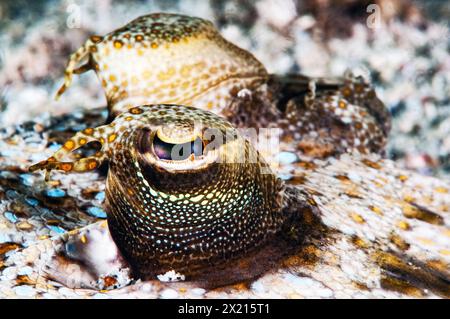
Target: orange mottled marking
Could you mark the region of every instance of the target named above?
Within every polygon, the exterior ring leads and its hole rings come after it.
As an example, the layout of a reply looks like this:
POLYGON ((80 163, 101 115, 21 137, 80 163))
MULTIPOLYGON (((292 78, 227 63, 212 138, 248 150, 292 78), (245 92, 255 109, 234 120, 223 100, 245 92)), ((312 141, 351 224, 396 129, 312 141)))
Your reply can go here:
POLYGON ((83 133, 90 136, 91 135, 93 134, 94 130, 93 128, 87 128, 83 130, 83 133))
POLYGON ((91 170, 95 169, 98 165, 97 161, 95 160, 90 160, 87 165, 88 169, 91 170))
POLYGON ((74 149, 75 145, 75 142, 73 140, 69 140, 64 143, 64 148, 70 151, 70 150, 74 149))
POLYGON ((132 114, 141 114, 143 112, 142 109, 138 108, 139 107, 135 107, 133 108, 132 108, 128 111, 132 114))
POLYGON ((371 161, 367 159, 365 159, 361 161, 367 166, 375 169, 381 169, 381 165, 378 163, 371 161))
POLYGON ((441 255, 450 256, 450 250, 444 249, 440 250, 439 252, 441 255))
POLYGON ((112 142, 116 139, 117 135, 113 133, 114 134, 110 134, 108 137, 108 142, 112 142))
POLYGON ((361 224, 365 223, 365 219, 359 214, 355 213, 351 213, 350 216, 354 221, 360 224, 361 224))
POLYGON ((98 43, 102 41, 102 37, 100 36, 94 35, 90 37, 90 40, 95 43, 98 43))
POLYGON ((67 172, 71 170, 72 170, 73 166, 73 164, 71 163, 62 163, 60 167, 61 167, 62 170, 67 172))
POLYGON ((381 216, 383 216, 383 213, 381 209, 380 208, 376 206, 370 205, 369 208, 371 210, 377 214, 381 216))
POLYGON ((347 87, 343 89, 343 94, 345 97, 349 97, 350 96, 352 92, 351 91, 351 90, 347 87))
POLYGON ((449 192, 449 190, 447 188, 443 187, 439 187, 435 188, 435 190, 436 192, 445 194, 449 192))
POLYGON ((340 100, 338 104, 339 108, 344 109, 346 109, 347 105, 344 101, 340 100))
POLYGON ((398 227, 403 230, 410 230, 411 227, 410 226, 408 222, 404 221, 399 221, 397 224, 398 227))

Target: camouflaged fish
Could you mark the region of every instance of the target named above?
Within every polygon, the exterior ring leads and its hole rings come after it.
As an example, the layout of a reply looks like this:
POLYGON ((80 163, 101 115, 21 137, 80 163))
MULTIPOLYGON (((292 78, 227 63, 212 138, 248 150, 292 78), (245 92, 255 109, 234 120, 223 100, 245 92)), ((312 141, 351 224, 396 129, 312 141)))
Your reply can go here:
POLYGON ((309 78, 301 75, 278 76, 269 74, 263 65, 250 53, 225 40, 210 22, 202 19, 180 15, 160 13, 143 16, 134 20, 123 27, 104 36, 93 36, 71 56, 65 72, 65 82, 57 94, 58 98, 71 83, 73 75, 94 69, 104 89, 111 118, 134 106, 149 104, 172 104, 187 105, 211 111, 224 117, 237 127, 278 127, 282 129, 282 141, 291 145, 292 150, 316 157, 325 157, 347 152, 374 153, 383 152, 390 126, 390 116, 384 105, 377 97, 372 87, 361 78, 356 78, 349 74, 340 79, 309 78))
MULTIPOLYGON (((109 220, 68 232, 56 238, 40 240, 17 252, 18 244, 10 243, 1 248, 9 257, 2 261, 0 291, 3 295, 22 293, 24 284, 38 296, 96 296, 99 289, 117 288, 103 294, 114 296, 158 297, 329 297, 340 298, 363 297, 450 297, 449 267, 450 241, 448 214, 450 207, 450 186, 444 182, 399 169, 390 161, 369 153, 382 151, 389 124, 385 112, 369 86, 351 77, 338 84, 295 76, 281 77, 268 75, 252 56, 222 39, 209 23, 199 19, 174 15, 158 14, 140 18, 104 38, 94 37, 71 58, 64 88, 70 84, 70 75, 94 66, 106 87, 111 123, 94 128, 87 128, 65 142, 63 147, 48 159, 32 166, 31 170, 91 171, 109 160, 105 206, 109 220), (224 64, 213 82, 207 82, 214 73, 208 70, 208 77, 195 72, 166 81, 164 75, 139 85, 129 82, 135 76, 144 81, 144 71, 157 71, 157 77, 174 66, 176 75, 184 64, 197 59, 206 63, 199 71, 224 64), (266 125, 282 128, 283 141, 278 148, 251 142, 238 128, 266 125), (70 158, 72 152, 92 142, 101 143, 101 150, 91 156, 70 158), (89 59, 85 66, 75 70, 75 64, 83 58, 89 59), (183 79, 188 82, 186 90, 177 95, 183 79), (280 153, 289 157, 274 161, 280 153), (126 62, 131 55, 135 64, 126 62), (228 64, 238 66, 233 72, 228 64), (171 100, 170 88, 176 90, 171 100)), ((26 188, 8 196, 18 202, 31 196, 26 188)), ((68 217, 60 216, 59 228, 75 229, 68 217)), ((71 179, 61 186, 70 189, 84 181, 71 179)), ((84 173, 86 179, 99 180, 98 174, 84 173)), ((49 221, 42 217, 38 225, 48 225, 49 221)))

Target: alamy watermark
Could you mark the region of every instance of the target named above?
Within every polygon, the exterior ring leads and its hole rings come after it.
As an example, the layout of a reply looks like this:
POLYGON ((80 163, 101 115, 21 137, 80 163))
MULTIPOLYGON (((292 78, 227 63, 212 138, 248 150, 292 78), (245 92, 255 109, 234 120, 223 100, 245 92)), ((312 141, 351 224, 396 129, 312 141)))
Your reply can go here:
POLYGON ((366 24, 368 28, 372 29, 376 29, 380 27, 381 25, 381 8, 379 5, 375 4, 369 4, 366 9, 366 13, 370 13, 368 16, 366 20, 366 24))
POLYGON ((82 7, 78 4, 74 2, 70 2, 66 7, 66 11, 67 15, 66 24, 69 29, 74 29, 81 28, 82 26, 82 7))

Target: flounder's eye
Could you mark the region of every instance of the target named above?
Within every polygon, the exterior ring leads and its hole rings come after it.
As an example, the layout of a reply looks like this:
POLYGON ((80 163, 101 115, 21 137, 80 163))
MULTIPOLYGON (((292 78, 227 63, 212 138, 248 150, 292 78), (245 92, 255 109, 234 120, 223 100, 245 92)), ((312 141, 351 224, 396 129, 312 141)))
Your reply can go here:
POLYGON ((159 159, 166 160, 179 161, 184 160, 188 158, 192 155, 196 156, 195 157, 203 155, 203 142, 201 138, 197 137, 194 141, 178 144, 174 144, 165 142, 155 135, 153 142, 153 149, 154 153, 159 159))

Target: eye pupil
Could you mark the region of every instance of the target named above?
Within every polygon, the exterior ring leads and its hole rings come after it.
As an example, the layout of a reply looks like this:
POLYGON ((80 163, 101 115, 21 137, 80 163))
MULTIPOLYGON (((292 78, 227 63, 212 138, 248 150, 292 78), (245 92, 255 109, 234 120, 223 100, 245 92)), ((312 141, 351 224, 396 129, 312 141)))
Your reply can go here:
POLYGON ((188 158, 193 154, 196 156, 199 156, 203 154, 203 142, 198 136, 194 141, 185 143, 177 144, 168 143, 163 141, 157 136, 155 136, 153 142, 153 149, 155 154, 159 159, 168 160, 184 160, 188 158))
POLYGON ((163 141, 156 136, 155 137, 153 143, 153 148, 155 153, 157 157, 161 159, 170 160, 171 156, 172 148, 174 144, 170 144, 163 141))

